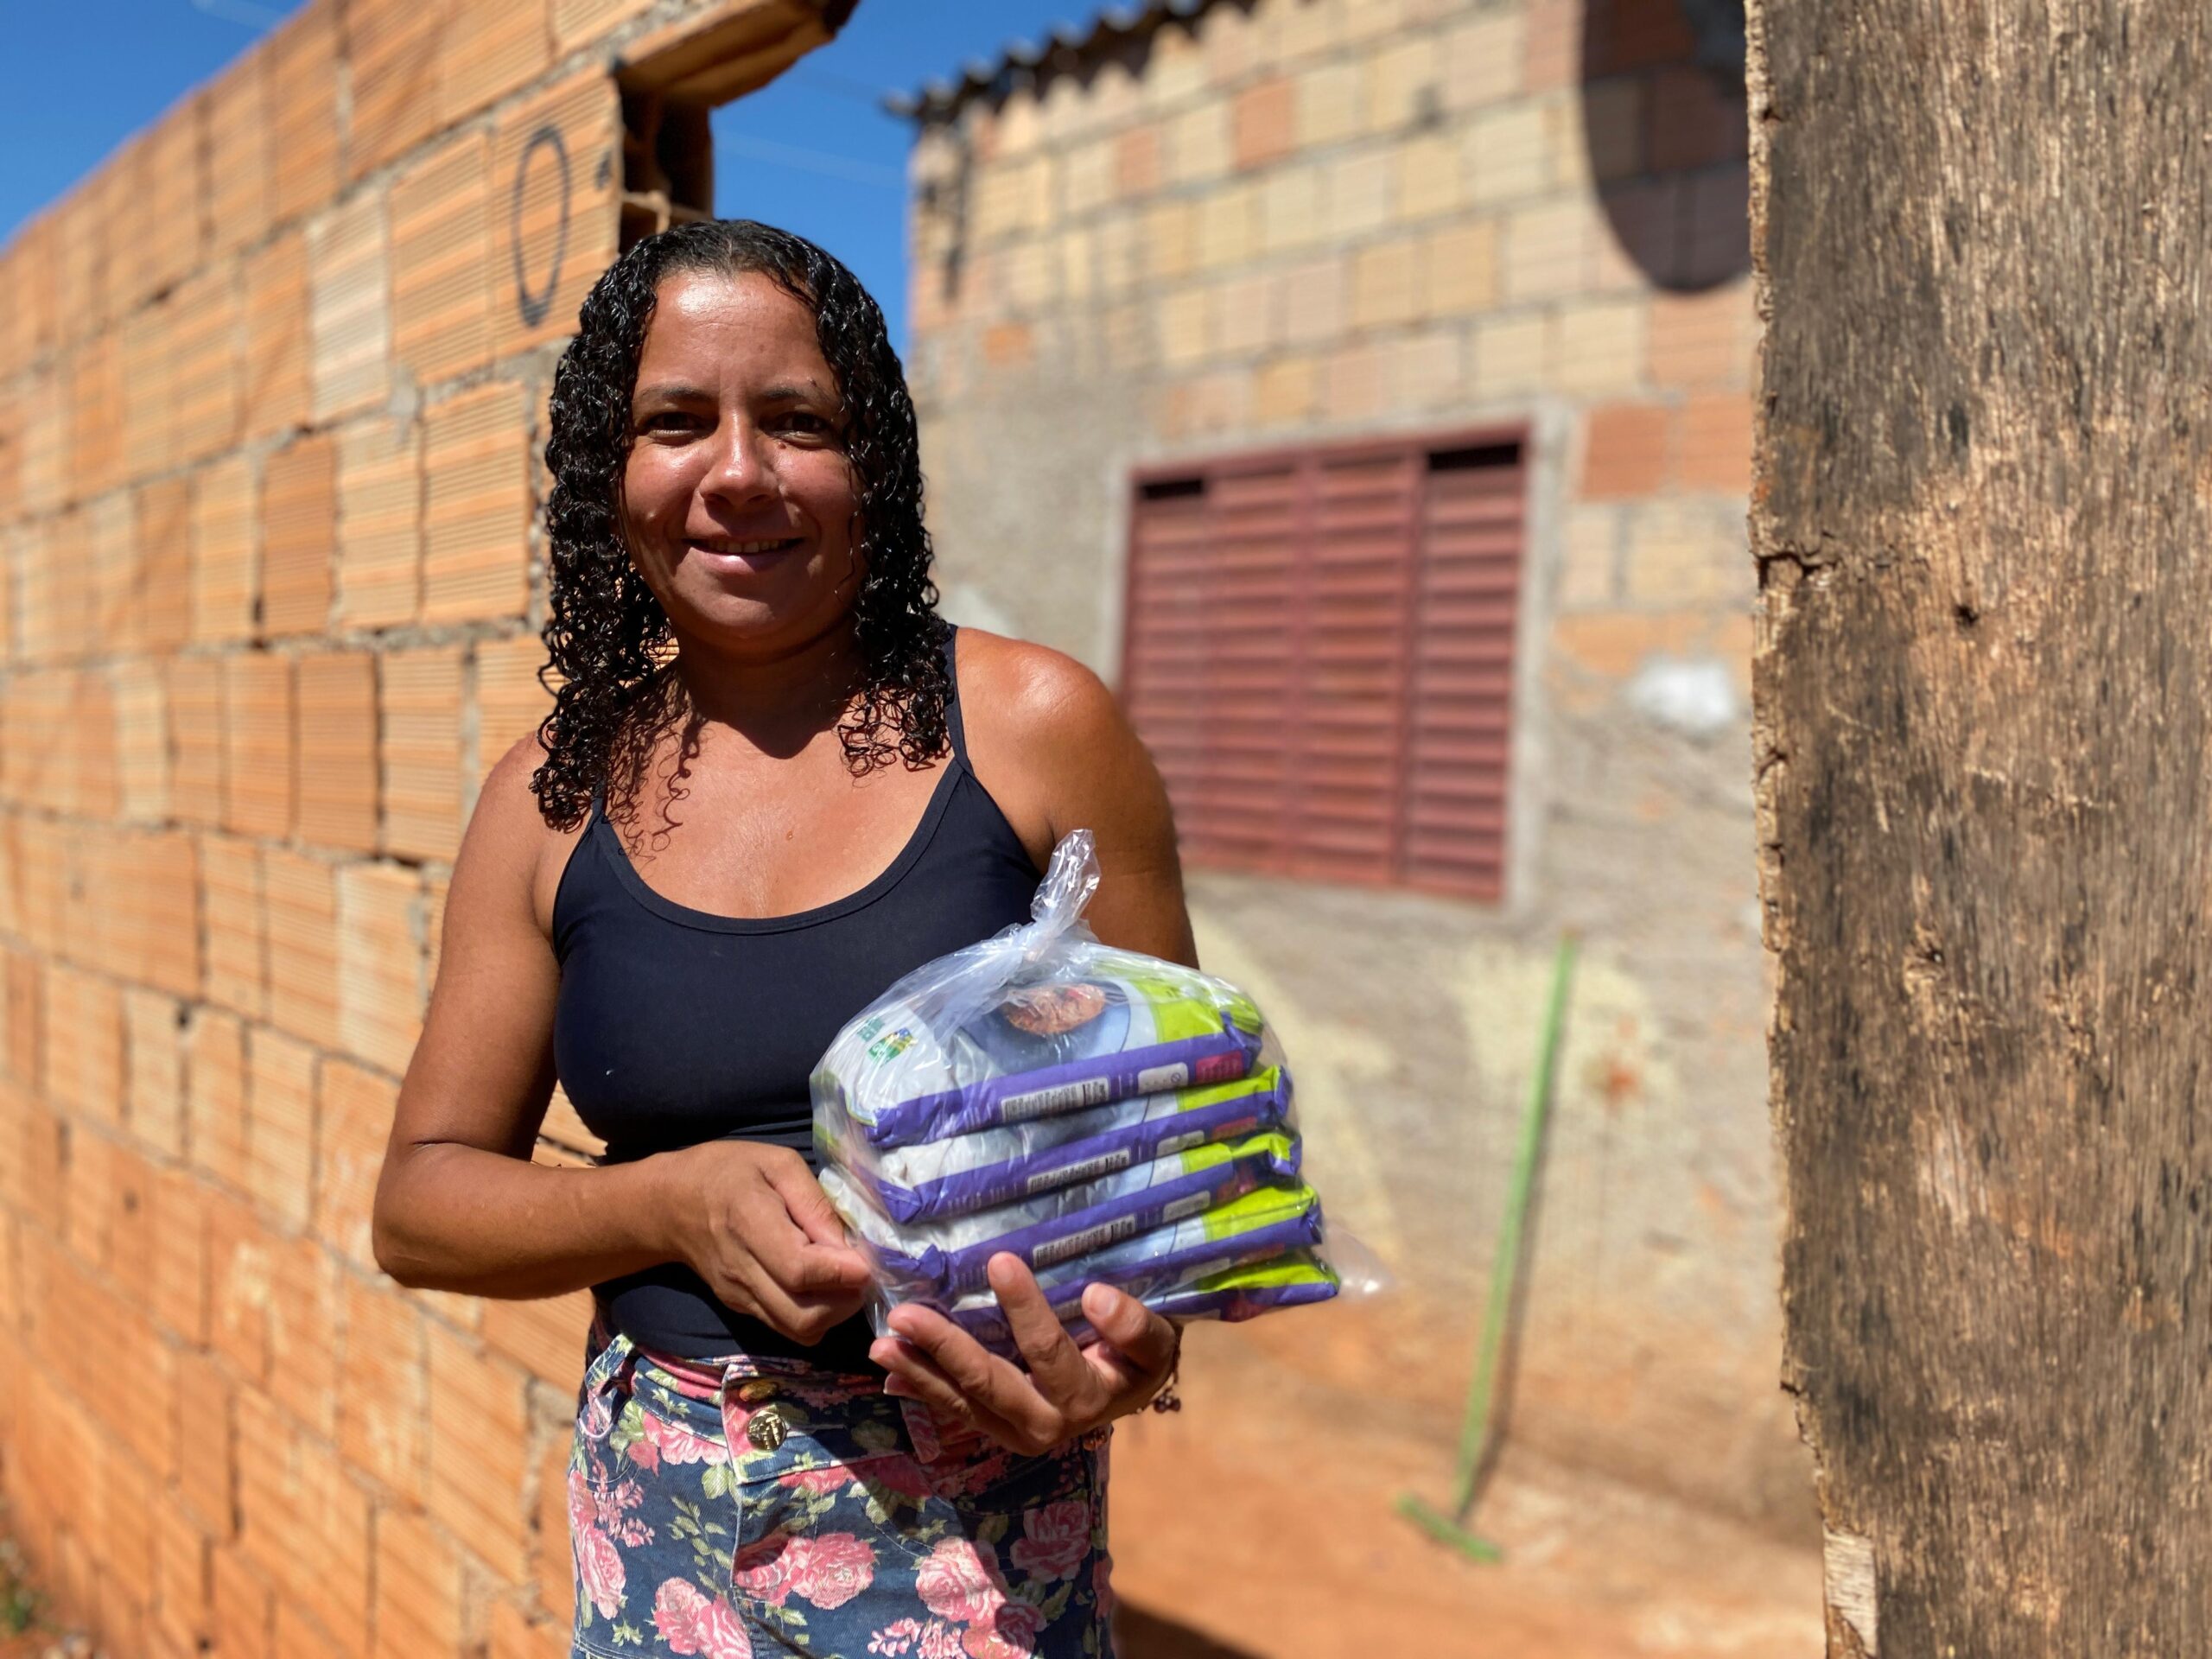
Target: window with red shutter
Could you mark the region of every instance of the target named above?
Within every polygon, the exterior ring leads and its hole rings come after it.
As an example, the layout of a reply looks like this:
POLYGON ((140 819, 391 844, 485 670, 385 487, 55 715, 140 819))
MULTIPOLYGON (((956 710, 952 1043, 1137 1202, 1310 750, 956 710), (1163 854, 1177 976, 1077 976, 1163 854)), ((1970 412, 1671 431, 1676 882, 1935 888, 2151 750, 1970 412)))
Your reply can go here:
POLYGON ((1444 441, 1409 439, 1224 460, 1139 475, 1134 488, 1122 683, 1125 704, 1166 780, 1187 861, 1332 881, 1395 884, 1491 900, 1503 894, 1513 652, 1523 526, 1524 470, 1518 435, 1444 441))

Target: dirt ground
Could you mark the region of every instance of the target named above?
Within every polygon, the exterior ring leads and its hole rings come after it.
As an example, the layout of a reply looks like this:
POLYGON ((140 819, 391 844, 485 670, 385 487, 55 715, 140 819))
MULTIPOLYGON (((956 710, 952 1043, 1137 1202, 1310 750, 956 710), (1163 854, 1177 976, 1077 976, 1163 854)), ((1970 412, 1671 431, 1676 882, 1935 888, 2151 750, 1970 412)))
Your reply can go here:
POLYGON ((1823 1647, 1819 1556, 1696 1509, 1507 1448, 1474 1518, 1478 1532, 1506 1550, 1503 1564, 1480 1565, 1438 1545, 1393 1511, 1395 1496, 1409 1489, 1440 1505, 1447 1497, 1451 1451, 1388 1421, 1361 1420, 1355 1433, 1285 1435, 1278 1415, 1251 1405, 1287 1388, 1279 1361, 1237 1329, 1192 1330, 1180 1413, 1143 1416, 1123 1424, 1115 1438, 1112 1495, 1116 1583, 1129 1610, 1122 1625, 1123 1659, 1393 1659, 1465 1655, 1469 1659, 1816 1659, 1823 1647))

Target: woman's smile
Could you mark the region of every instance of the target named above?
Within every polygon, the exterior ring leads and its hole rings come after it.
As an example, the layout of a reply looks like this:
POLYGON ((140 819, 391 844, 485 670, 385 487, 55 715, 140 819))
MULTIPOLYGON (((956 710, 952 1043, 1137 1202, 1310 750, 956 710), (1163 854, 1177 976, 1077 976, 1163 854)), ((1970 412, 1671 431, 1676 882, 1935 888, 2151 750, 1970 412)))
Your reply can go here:
POLYGON ((780 563, 789 555, 804 550, 805 543, 804 537, 795 536, 780 538, 740 538, 722 537, 696 537, 687 538, 686 549, 707 568, 718 573, 754 572, 780 563))

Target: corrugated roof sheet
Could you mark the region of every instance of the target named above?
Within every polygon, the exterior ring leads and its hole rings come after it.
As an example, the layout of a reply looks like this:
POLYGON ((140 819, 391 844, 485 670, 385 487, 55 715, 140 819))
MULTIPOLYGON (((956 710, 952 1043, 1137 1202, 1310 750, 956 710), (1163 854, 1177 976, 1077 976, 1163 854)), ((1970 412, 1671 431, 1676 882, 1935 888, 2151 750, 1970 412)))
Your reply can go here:
POLYGON ((1018 86, 1058 73, 1078 70, 1147 38, 1170 22, 1193 19, 1211 9, 1218 0, 1154 0, 1151 4, 1106 8, 1086 28, 1057 29, 1040 41, 1012 43, 994 60, 971 61, 957 80, 931 80, 915 93, 887 97, 883 106, 892 113, 925 124, 949 119, 977 98, 1002 99, 1018 86))

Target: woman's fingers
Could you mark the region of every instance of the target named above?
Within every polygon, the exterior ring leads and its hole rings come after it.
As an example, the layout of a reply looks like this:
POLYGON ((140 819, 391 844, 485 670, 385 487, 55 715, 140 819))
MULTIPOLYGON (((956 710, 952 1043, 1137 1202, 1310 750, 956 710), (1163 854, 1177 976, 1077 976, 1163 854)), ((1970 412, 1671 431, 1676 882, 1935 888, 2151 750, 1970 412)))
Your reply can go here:
POLYGON ((1146 1306, 1139 1300, 1113 1287, 1096 1282, 1086 1287, 1082 1299, 1084 1316, 1102 1338, 1145 1375, 1156 1378, 1163 1375, 1174 1358, 1177 1344, 1176 1329, 1172 1322, 1146 1306))
POLYGON ((897 1338, 881 1338, 871 1346, 871 1356, 889 1372, 886 1392, 917 1401, 943 1420, 971 1424, 980 1432, 1013 1450, 1027 1450, 1027 1437, 1013 1425, 968 1397, 925 1352, 897 1338))
POLYGON ((854 1255, 858 1260, 858 1252, 852 1249, 846 1228, 816 1177, 807 1168, 798 1154, 764 1160, 760 1166, 765 1179, 778 1196, 794 1225, 812 1243, 854 1255))
POLYGON ((987 1262, 987 1276, 1038 1390, 1067 1417, 1081 1419, 1104 1404, 1099 1376, 1067 1333, 1029 1268, 1015 1254, 1001 1251, 987 1262))
POLYGON ((894 1331, 923 1351, 960 1396, 980 1411, 998 1417, 1021 1434, 1024 1451, 1041 1451, 1065 1439, 1071 1431, 1065 1414, 1012 1363, 984 1349, 974 1338, 937 1311, 914 1303, 893 1310, 888 1318, 894 1331))

